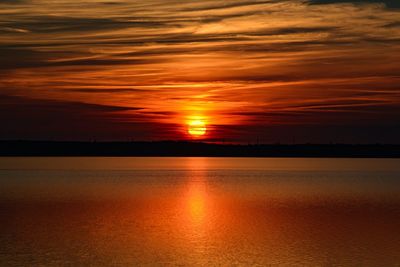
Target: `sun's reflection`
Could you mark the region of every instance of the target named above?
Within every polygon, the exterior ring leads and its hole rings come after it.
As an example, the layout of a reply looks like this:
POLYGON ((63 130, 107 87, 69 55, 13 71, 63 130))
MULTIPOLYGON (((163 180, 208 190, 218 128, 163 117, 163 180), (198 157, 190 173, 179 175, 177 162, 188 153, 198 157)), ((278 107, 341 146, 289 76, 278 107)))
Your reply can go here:
POLYGON ((207 164, 206 159, 202 158, 188 158, 187 161, 188 181, 186 185, 186 188, 183 200, 187 222, 193 226, 199 227, 206 222, 209 211, 209 196, 207 188, 207 183, 206 172, 205 168, 207 164))
POLYGON ((210 234, 213 222, 211 214, 212 203, 207 178, 207 159, 203 158, 187 158, 187 181, 184 188, 184 192, 181 199, 181 208, 182 216, 180 221, 183 232, 183 236, 185 241, 185 247, 192 252, 192 260, 200 265, 204 265, 204 263, 208 257, 206 256, 209 250, 210 234))
MULTIPOLYGON (((195 174, 194 171, 203 171, 196 174, 200 174, 191 178, 196 178, 197 181, 199 178, 205 182, 205 175, 204 171, 207 167, 208 163, 207 161, 208 159, 207 158, 199 157, 190 157, 186 158, 186 169, 194 174, 195 174)), ((190 180, 193 181, 193 179, 190 180)))
POLYGON ((196 181, 189 184, 187 196, 187 206, 190 219, 192 223, 198 225, 203 223, 206 216, 207 210, 207 195, 205 183, 201 181, 196 181))

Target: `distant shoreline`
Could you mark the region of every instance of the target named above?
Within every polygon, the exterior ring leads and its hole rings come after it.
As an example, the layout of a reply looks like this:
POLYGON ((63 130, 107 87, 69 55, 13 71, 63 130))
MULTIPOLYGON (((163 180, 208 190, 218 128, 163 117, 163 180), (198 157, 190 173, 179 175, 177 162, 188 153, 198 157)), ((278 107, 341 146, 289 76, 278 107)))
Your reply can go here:
POLYGON ((380 144, 264 144, 252 145, 220 144, 200 142, 180 141, 133 142, 82 142, 76 141, 69 142, 65 141, 0 141, 0 156, 95 156, 126 157, 130 156, 151 157, 307 157, 336 158, 400 158, 400 145, 380 144))

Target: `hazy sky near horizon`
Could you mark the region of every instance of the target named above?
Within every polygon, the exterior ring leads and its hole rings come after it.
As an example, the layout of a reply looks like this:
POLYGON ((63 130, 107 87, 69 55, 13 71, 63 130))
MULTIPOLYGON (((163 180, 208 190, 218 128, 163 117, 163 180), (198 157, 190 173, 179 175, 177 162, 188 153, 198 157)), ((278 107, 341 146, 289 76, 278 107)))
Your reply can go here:
POLYGON ((187 125, 191 120, 200 119, 207 124, 207 133, 203 139, 222 139, 241 142, 251 142, 258 138, 264 142, 373 142, 399 143, 400 132, 400 1, 364 0, 204 0, 200 1, 156 0, 141 1, 131 0, 92 0, 88 1, 68 0, 0 0, 0 139, 131 140, 188 139, 187 125))

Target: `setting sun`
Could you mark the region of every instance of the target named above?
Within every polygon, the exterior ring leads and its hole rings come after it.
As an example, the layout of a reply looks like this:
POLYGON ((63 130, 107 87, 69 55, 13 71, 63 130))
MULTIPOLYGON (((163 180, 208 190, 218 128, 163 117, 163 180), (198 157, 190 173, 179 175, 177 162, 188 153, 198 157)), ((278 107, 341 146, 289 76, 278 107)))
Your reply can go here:
POLYGON ((195 137, 199 137, 204 135, 205 134, 207 130, 205 122, 201 120, 192 120, 194 121, 190 121, 188 127, 188 132, 191 136, 195 137))
POLYGON ((0 266, 236 266, 400 266, 400 18, 400 0, 0 0, 0 266))

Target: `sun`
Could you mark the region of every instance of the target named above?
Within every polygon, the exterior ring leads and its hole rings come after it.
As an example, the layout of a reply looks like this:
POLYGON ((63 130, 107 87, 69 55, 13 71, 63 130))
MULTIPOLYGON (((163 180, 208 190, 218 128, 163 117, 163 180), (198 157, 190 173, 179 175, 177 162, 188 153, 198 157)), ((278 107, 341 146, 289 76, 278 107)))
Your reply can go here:
POLYGON ((207 129, 205 122, 201 120, 193 120, 188 123, 188 132, 191 136, 196 137, 200 137, 204 135, 206 133, 207 129))

